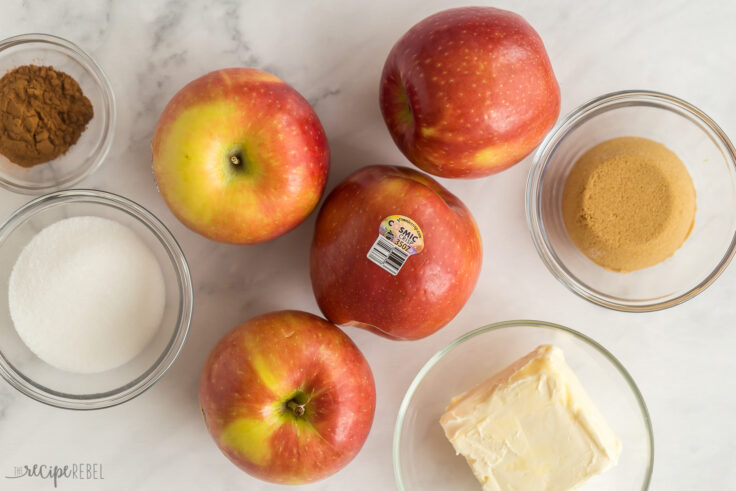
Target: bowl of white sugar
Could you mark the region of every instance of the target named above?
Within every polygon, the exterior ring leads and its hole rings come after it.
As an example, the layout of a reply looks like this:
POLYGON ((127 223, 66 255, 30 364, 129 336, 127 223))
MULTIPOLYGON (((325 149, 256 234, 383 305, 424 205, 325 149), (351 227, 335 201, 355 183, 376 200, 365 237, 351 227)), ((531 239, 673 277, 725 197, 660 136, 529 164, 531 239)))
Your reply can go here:
POLYGON ((153 385, 175 361, 186 338, 192 314, 193 295, 189 269, 181 249, 167 228, 151 213, 128 199, 109 193, 92 190, 67 190, 43 196, 22 207, 0 229, 0 375, 21 392, 34 399, 53 406, 72 409, 96 409, 113 406, 134 398, 153 385))

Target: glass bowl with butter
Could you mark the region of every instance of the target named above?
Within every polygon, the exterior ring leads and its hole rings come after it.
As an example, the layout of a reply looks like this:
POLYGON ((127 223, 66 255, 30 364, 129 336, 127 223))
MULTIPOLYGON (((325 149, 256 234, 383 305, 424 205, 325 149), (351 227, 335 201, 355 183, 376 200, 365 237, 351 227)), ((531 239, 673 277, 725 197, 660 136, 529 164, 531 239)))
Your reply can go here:
POLYGON ((534 158, 526 189, 527 220, 535 246, 544 263, 554 276, 569 289, 586 300, 611 309, 632 312, 654 311, 674 306, 693 297, 708 287, 725 269, 733 256, 736 245, 736 150, 720 127, 697 107, 670 95, 648 91, 624 91, 604 95, 578 107, 556 125, 541 144, 534 158))
POLYGON ((519 320, 492 324, 465 334, 434 355, 423 367, 409 387, 401 405, 395 427, 393 451, 396 482, 400 491, 546 489, 619 490, 648 490, 653 468, 653 433, 647 407, 633 379, 615 357, 592 339, 564 326, 538 321, 519 320))

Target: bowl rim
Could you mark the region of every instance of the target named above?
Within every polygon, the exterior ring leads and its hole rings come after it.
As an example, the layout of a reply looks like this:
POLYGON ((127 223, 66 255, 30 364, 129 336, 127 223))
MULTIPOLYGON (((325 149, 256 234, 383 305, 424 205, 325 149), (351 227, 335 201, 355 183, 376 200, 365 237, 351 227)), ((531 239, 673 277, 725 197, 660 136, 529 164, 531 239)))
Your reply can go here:
POLYGON ((564 332, 587 344, 604 356, 617 370, 626 382, 634 395, 640 409, 648 436, 649 450, 649 461, 644 481, 640 490, 646 491, 649 487, 653 473, 654 465, 654 433, 650 415, 644 399, 633 378, 618 359, 602 345, 588 336, 568 327, 558 324, 544 321, 520 319, 493 323, 470 331, 460 336, 438 351, 424 364, 412 381, 401 403, 394 427, 393 444, 393 462, 395 482, 399 491, 407 490, 402 478, 400 449, 401 441, 401 432, 408 407, 417 389, 426 375, 445 355, 465 342, 478 336, 492 331, 522 327, 536 327, 564 332))
POLYGON ((612 296, 591 288, 571 273, 557 255, 549 242, 542 216, 539 195, 549 159, 559 142, 571 131, 577 128, 583 118, 605 106, 625 104, 627 106, 640 105, 667 110, 673 107, 688 115, 708 129, 713 134, 708 134, 719 147, 732 170, 736 171, 736 149, 722 128, 711 118, 697 107, 679 98, 666 93, 647 90, 623 90, 605 94, 591 99, 577 107, 560 120, 546 136, 535 153, 528 177, 525 193, 525 207, 527 223, 536 251, 546 267, 558 281, 575 294, 594 304, 613 310, 625 312, 648 312, 662 310, 676 306, 696 296, 710 286, 725 270, 736 253, 736 228, 732 232, 731 240, 723 255, 714 268, 706 277, 683 293, 674 297, 661 297, 644 301, 628 300, 612 296))
POLYGON ((0 54, 7 49, 24 44, 33 44, 50 45, 61 47, 66 54, 84 68, 100 88, 103 99, 101 108, 95 107, 95 112, 102 108, 102 114, 106 116, 100 141, 89 158, 87 164, 63 180, 48 184, 23 184, 7 177, 4 173, 0 173, 0 186, 15 193, 30 195, 36 195, 74 186, 97 170, 108 155, 113 143, 117 119, 117 105, 113 89, 109 79, 100 65, 85 51, 73 42, 56 35, 35 32, 13 36, 0 40, 0 54))
POLYGON ((143 373, 128 383, 107 392, 75 395, 54 391, 34 382, 11 364, 0 350, 0 376, 17 390, 30 398, 53 407, 76 410, 88 410, 101 409, 118 405, 133 399, 146 391, 167 373, 180 354, 189 332, 193 311, 193 289, 190 271, 183 251, 171 232, 156 216, 140 205, 122 196, 109 192, 90 189, 73 189, 59 191, 41 196, 20 207, 0 227, 0 246, 14 232, 16 228, 38 212, 42 212, 51 207, 76 202, 84 202, 102 206, 108 206, 125 213, 141 222, 160 243, 171 260, 176 273, 179 292, 179 309, 175 329, 168 343, 156 361, 143 373))

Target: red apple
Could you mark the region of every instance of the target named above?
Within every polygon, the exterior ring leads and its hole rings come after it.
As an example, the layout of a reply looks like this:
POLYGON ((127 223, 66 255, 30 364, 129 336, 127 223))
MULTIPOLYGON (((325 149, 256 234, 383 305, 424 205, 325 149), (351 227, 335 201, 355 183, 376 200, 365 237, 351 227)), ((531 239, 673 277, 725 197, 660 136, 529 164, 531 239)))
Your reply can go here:
POLYGON ((428 176, 405 167, 371 166, 359 170, 335 188, 325 201, 318 216, 310 257, 310 272, 313 289, 319 306, 326 317, 336 324, 361 327, 393 339, 418 339, 433 333, 446 324, 459 312, 471 294, 477 281, 482 260, 481 237, 471 214, 460 200, 428 176))
POLYGON ((380 87, 380 105, 384 119, 395 142, 408 159, 424 171, 443 177, 482 177, 498 172, 520 161, 536 147, 557 120, 560 108, 560 91, 544 46, 539 36, 523 18, 514 13, 490 7, 467 7, 445 10, 424 19, 409 30, 393 47, 384 66, 380 87))
POLYGON ((253 476, 268 481, 285 484, 301 484, 325 478, 342 468, 359 452, 370 430, 375 408, 375 385, 369 365, 355 344, 339 328, 314 315, 297 311, 280 311, 253 318, 225 335, 210 353, 201 376, 199 399, 206 426, 222 452, 236 465, 253 476))
POLYGON ((156 128, 152 143, 153 167, 160 193, 174 214, 189 228, 215 241, 244 244, 267 241, 285 233, 303 221, 317 205, 323 192, 329 169, 329 148, 324 131, 317 116, 309 104, 296 90, 274 75, 256 69, 232 68, 211 72, 191 82, 178 92, 165 108, 156 128))

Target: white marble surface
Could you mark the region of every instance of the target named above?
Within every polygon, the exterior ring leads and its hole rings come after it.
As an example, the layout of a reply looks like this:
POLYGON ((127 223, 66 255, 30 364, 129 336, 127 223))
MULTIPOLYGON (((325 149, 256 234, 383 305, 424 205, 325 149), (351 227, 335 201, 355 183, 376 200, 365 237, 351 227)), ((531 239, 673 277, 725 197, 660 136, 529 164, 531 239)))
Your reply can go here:
MULTIPOLYGON (((176 221, 157 193, 151 173, 150 139, 157 117, 169 98, 186 82, 210 70, 231 66, 252 66, 273 71, 296 87, 313 103, 327 131, 333 155, 328 190, 354 170, 369 163, 406 164, 382 123, 377 103, 380 69, 391 46, 406 29, 430 13, 464 3, 453 0, 290 1, 94 1, 54 2, 5 0, 0 10, 1 37, 36 31, 61 35, 79 44, 97 59, 111 78, 119 106, 118 129, 110 156, 98 172, 79 185, 121 193, 149 208, 171 228, 185 250, 195 282, 195 313, 188 342, 175 366, 152 390, 123 406, 98 412, 66 412, 31 401, 0 381, 0 476, 10 474, 14 465, 33 463, 97 462, 103 465, 105 481, 62 481, 58 489, 159 490, 163 489, 252 490, 276 489, 241 472, 220 455, 201 422, 196 397, 199 372, 210 348, 222 334, 247 317, 288 307, 318 312, 308 280, 307 254, 314 224, 314 214, 296 230, 268 244, 246 248, 217 244, 191 233, 176 221)), ((487 323, 517 318, 535 318, 562 323, 590 335, 617 355, 638 382, 651 411, 656 439, 656 461, 652 490, 736 489, 736 385, 734 381, 736 336, 736 267, 732 266, 707 292, 678 308, 654 314, 625 314, 604 310, 574 296, 552 278, 536 255, 524 220, 523 191, 530 159, 491 179, 442 182, 474 212, 486 244, 480 284, 461 314, 441 332, 418 342, 396 343, 353 328, 347 329, 373 366, 379 398, 374 427, 360 455, 339 474, 307 488, 311 490, 380 490, 394 488, 391 453, 392 426, 402 397, 415 373, 431 354, 461 333, 487 323)), ((493 2, 524 15, 544 39, 562 89, 563 114, 591 97, 616 89, 645 88, 673 93, 701 107, 736 137, 736 28, 735 2, 645 2, 641 1, 593 2, 537 0, 493 2)), ((0 478, 0 490, 51 489, 53 485, 24 479, 11 481, 0 478)), ((0 218, 5 218, 28 198, 0 190, 0 218)))

